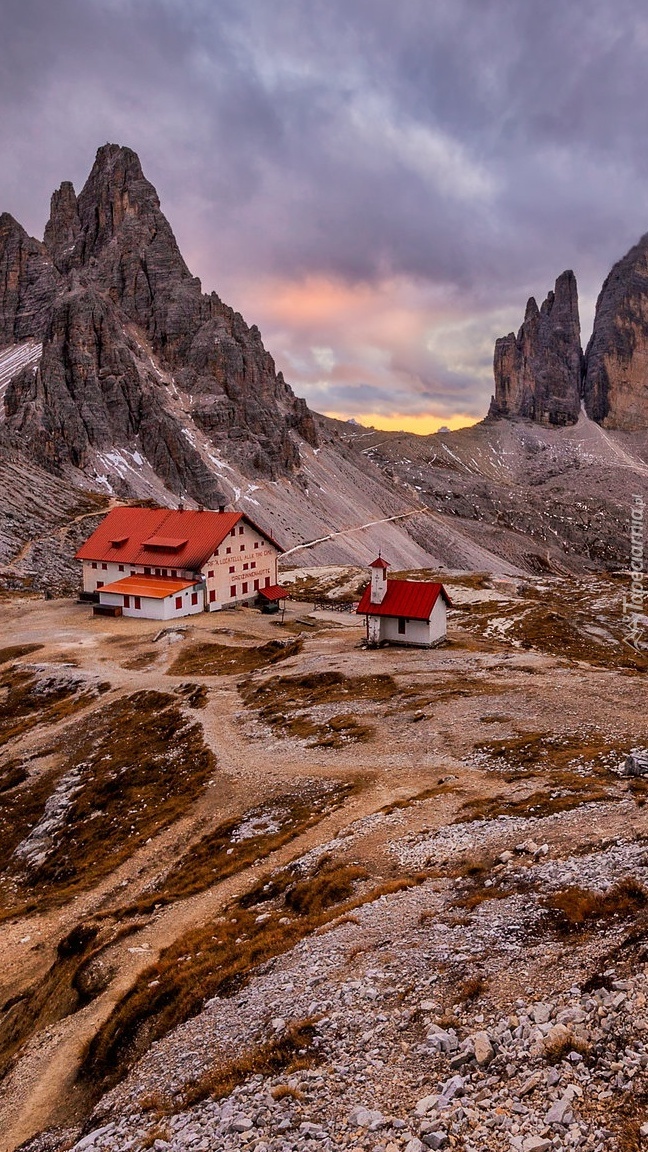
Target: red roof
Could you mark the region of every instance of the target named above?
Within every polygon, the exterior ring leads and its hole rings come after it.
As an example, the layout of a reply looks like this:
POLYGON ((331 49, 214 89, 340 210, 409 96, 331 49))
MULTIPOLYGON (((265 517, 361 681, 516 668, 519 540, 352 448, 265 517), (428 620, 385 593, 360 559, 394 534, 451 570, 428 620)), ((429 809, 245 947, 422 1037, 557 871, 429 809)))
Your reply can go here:
POLYGON ((369 566, 373 568, 381 568, 386 570, 390 565, 379 555, 377 559, 372 562, 369 566))
POLYGON ((285 587, 278 585, 272 585, 259 590, 259 594, 267 599, 267 600, 272 601, 288 598, 290 597, 285 587))
POLYGON ((118 507, 111 510, 96 530, 75 554, 77 559, 145 565, 164 566, 196 571, 209 559, 235 526, 243 520, 261 534, 281 552, 283 551, 269 535, 241 512, 225 512, 118 507))
POLYGON ((100 594, 106 592, 160 599, 165 598, 188 588, 198 586, 196 581, 140 575, 136 575, 123 578, 104 586, 98 590, 100 594))
POLYGON ((380 604, 371 604, 371 585, 366 586, 357 609, 357 614, 399 617, 423 620, 428 620, 439 596, 442 595, 447 605, 451 607, 451 602, 442 584, 429 582, 415 581, 388 580, 386 593, 380 604))

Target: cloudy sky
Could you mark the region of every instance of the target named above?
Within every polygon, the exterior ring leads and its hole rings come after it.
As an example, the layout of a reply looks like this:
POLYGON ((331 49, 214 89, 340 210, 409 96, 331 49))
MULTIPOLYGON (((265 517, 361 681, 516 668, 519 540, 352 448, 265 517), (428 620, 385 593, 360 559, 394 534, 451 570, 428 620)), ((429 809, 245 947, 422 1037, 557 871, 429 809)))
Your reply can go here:
POLYGON ((42 236, 51 191, 65 178, 81 188, 99 145, 110 141, 134 147, 157 190, 190 268, 262 331, 264 341, 295 390, 318 410, 384 426, 424 431, 471 422, 484 415, 492 389, 492 350, 495 337, 519 327, 528 295, 544 297, 561 271, 571 266, 578 276, 584 341, 589 336, 597 293, 610 266, 648 229, 648 9, 640 0, 253 0, 2 0, 0 11, 0 210, 11 211, 33 235, 42 236))

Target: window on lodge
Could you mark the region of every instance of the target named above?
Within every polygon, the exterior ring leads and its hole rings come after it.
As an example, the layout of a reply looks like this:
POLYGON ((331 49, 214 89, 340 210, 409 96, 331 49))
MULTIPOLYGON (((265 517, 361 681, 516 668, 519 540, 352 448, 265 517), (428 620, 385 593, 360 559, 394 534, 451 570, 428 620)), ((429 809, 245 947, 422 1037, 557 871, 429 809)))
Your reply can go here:
POLYGON ((239 547, 240 552, 244 552, 245 550, 245 544, 241 544, 239 547))
POLYGON ((235 536, 236 532, 234 528, 230 531, 230 536, 233 537, 235 536))
POLYGON ((229 573, 231 574, 235 572, 235 566, 233 565, 229 567, 229 573))
POLYGON ((144 567, 144 574, 147 575, 151 575, 151 567, 144 567))
POLYGON ((191 604, 193 605, 197 605, 198 603, 198 593, 194 591, 191 595, 191 604))
POLYGON ((259 579, 255 579, 254 582, 254 591, 258 591, 259 589, 259 579))
POLYGON ((243 564, 243 569, 248 571, 249 565, 247 562, 243 564))
POLYGON ((135 595, 134 600, 134 607, 137 611, 141 608, 141 598, 135 595))
POLYGON ((242 593, 244 594, 248 592, 248 584, 247 582, 243 582, 242 587, 242 593))
POLYGON ((124 608, 130 608, 130 596, 128 595, 124 595, 123 600, 123 604, 124 608))
POLYGON ((226 550, 226 554, 231 554, 231 547, 227 547, 226 550))
POLYGON ((406 618, 398 618, 398 635, 404 635, 406 631, 406 618))
POLYGON ((208 577, 209 579, 213 579, 214 577, 214 570, 212 569, 210 570, 208 570, 208 577))
POLYGON ((119 564, 118 569, 120 572, 124 572, 124 565, 120 565, 119 564))
POLYGON ((178 595, 175 599, 175 606, 176 610, 180 610, 182 607, 182 597, 178 595))
POLYGON ((238 530, 239 534, 240 535, 244 534, 244 527, 242 526, 240 526, 238 530))
POLYGON ((254 548, 257 549, 259 548, 259 541, 255 541, 254 544, 254 548))
POLYGON ((209 601, 212 603, 216 601, 216 591, 215 589, 211 589, 209 593, 209 601))
POLYGON ((236 585, 231 585, 230 588, 230 597, 235 597, 236 595, 236 585))
POLYGON ((97 562, 95 562, 93 561, 91 565, 92 569, 97 569, 97 562))
POLYGON ((254 560, 252 563, 251 561, 250 567, 251 569, 255 569, 256 567, 256 563, 254 560))

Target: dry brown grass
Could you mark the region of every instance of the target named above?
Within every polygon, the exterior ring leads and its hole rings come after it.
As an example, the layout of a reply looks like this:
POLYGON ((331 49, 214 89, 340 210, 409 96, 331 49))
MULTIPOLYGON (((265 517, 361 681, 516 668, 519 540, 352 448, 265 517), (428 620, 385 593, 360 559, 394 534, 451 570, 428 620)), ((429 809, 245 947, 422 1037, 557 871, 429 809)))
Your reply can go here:
POLYGON ((417 804, 449 794, 457 794, 460 790, 451 784, 436 784, 408 797, 402 797, 388 803, 379 810, 383 813, 388 814, 411 807, 417 804))
POLYGON ((294 947, 302 939, 370 901, 422 882, 426 874, 384 882, 356 893, 356 884, 368 875, 360 866, 322 857, 307 877, 287 868, 269 877, 227 908, 219 919, 185 933, 143 973, 88 1046, 82 1072, 85 1083, 92 1092, 117 1081, 151 1044, 198 1011, 206 999, 233 994, 247 983, 259 966, 294 947))
POLYGON ((617 743, 597 731, 590 734, 577 733, 561 735, 539 732, 528 732, 521 735, 500 740, 480 742, 474 748, 486 759, 488 771, 499 772, 508 783, 538 775, 549 775, 549 782, 573 784, 594 776, 602 782, 611 780, 610 769, 624 753, 617 743))
POLYGON ((632 1091, 620 1093, 617 1097, 599 1104, 599 1110, 596 1120, 597 1124, 612 1130, 614 1134, 614 1143, 609 1145, 612 1152, 637 1152, 645 1146, 645 1138, 641 1137, 640 1129, 645 1122, 648 1111, 648 1078, 645 1071, 640 1071, 633 1081, 632 1091))
POLYGON ((114 974, 114 969, 103 958, 116 942, 143 929, 149 923, 140 919, 127 924, 84 921, 78 924, 58 942, 53 962, 43 976, 21 990, 0 1006, 0 1078, 5 1074, 16 1054, 31 1037, 84 1007, 104 991, 114 974))
POLYGON ((163 1124, 158 1124, 149 1132, 142 1136, 140 1145, 142 1149, 149 1149, 153 1147, 158 1139, 164 1141, 168 1140, 170 1134, 167 1126, 163 1124))
POLYGON ((526 816, 538 818, 546 817, 556 813, 568 811, 587 803, 600 803, 609 799, 614 793, 580 780, 575 788, 566 789, 539 790, 522 797, 512 798, 502 795, 492 797, 474 798, 464 803, 454 822, 461 823, 466 821, 495 819, 501 816, 526 816))
POLYGON ((0 676, 0 698, 2 702, 0 710, 0 746, 26 733, 38 725, 43 726, 56 723, 73 715, 96 699, 98 695, 109 689, 110 684, 89 685, 81 679, 70 676, 38 674, 28 667, 15 665, 6 669, 0 676))
POLYGON ((0 649, 0 664, 4 664, 40 650, 45 646, 37 643, 35 644, 28 644, 7 646, 0 649))
MULTIPOLYGON (((311 1068, 318 1058, 315 1046, 317 1020, 312 1017, 294 1021, 278 1036, 245 1052, 235 1059, 217 1065, 195 1081, 185 1087, 180 1102, 174 1104, 173 1111, 181 1111, 209 1097, 218 1099, 232 1092, 236 1086, 254 1075, 271 1076, 283 1071, 311 1068)), ((303 1099, 303 1094, 286 1086, 285 1090, 274 1098, 279 1099, 289 1096, 296 1100, 303 1099)))
POLYGON ((272 640, 263 645, 249 646, 240 646, 215 643, 203 643, 192 646, 181 652, 167 670, 169 675, 228 675, 249 672, 280 662, 299 653, 303 645, 302 640, 298 638, 287 643, 279 640, 272 640))
POLYGON ((309 747, 338 748, 350 742, 367 742, 373 735, 374 728, 347 711, 331 716, 313 715, 314 708, 344 703, 348 706, 363 701, 385 701, 398 694, 398 688, 392 677, 385 675, 350 677, 335 671, 301 675, 275 677, 259 683, 249 680, 239 683, 238 687, 246 707, 257 711, 261 719, 278 734, 308 741, 309 747))
POLYGON ((18 788, 0 798, 4 834, 0 843, 0 864, 7 879, 18 880, 18 888, 7 885, 3 913, 8 916, 24 901, 39 909, 67 899, 81 887, 86 889, 138 850, 150 836, 177 820, 198 797, 215 768, 214 757, 203 741, 201 727, 186 718, 172 696, 157 692, 140 692, 120 699, 95 712, 63 739, 60 750, 65 756, 56 771, 33 779, 28 790, 18 788), (80 789, 71 797, 69 807, 44 861, 25 873, 13 853, 41 817, 46 801, 62 777, 76 770, 80 789))
POLYGON ((507 618, 511 623, 504 640, 496 638, 495 642, 500 646, 515 641, 524 649, 532 649, 561 659, 586 662, 595 666, 646 671, 648 667, 648 660, 644 654, 633 650, 629 645, 622 642, 623 629, 618 621, 606 620, 603 626, 613 639, 598 638, 587 629, 601 627, 602 622, 596 611, 588 605, 586 596, 578 596, 578 588, 567 590, 564 586, 554 591, 543 590, 541 595, 531 588, 522 602, 516 601, 510 604, 475 603, 464 606, 463 627, 469 629, 476 638, 483 637, 493 615, 507 618), (569 611, 565 612, 565 599, 569 596, 569 611))
POLYGON ((616 884, 605 892, 583 889, 575 885, 551 894, 542 902, 550 917, 550 921, 561 935, 569 935, 606 924, 613 920, 621 921, 630 917, 636 917, 638 913, 644 911, 648 902, 648 890, 639 882, 631 877, 616 884))
POLYGON ((126 909, 120 909, 120 915, 151 911, 155 907, 189 897, 246 868, 289 842, 308 828, 313 827, 342 804, 359 786, 351 783, 328 785, 315 781, 303 781, 295 791, 269 797, 266 802, 220 824, 187 849, 173 868, 148 893, 126 909), (259 833, 239 835, 240 829, 255 824, 259 825, 259 833), (271 830, 264 830, 263 823, 271 820, 271 830))
POLYGON ((298 1102, 302 1102, 305 1098, 303 1093, 298 1089, 286 1084, 278 1085, 272 1088, 270 1093, 273 1099, 279 1101, 285 1099, 292 1099, 298 1102))
POLYGON ((206 685, 189 682, 179 685, 176 689, 176 694, 181 697, 185 704, 190 708, 201 709, 207 706, 209 691, 206 685))
POLYGON ((552 1064, 558 1064, 568 1056, 571 1051, 576 1052, 585 1057, 590 1054, 591 1048, 587 1041, 581 1037, 577 1037, 571 1031, 569 1034, 560 1036, 544 1042, 544 1054, 547 1061, 552 1064))
POLYGON ((457 1001, 466 1004, 481 998, 488 991, 488 984, 481 975, 475 974, 464 981, 460 986, 457 992, 457 1001))
POLYGON ((158 653, 152 651, 150 652, 142 652, 130 658, 122 663, 120 666, 126 670, 133 670, 137 671, 146 669, 156 662, 158 653))
POLYGON ((298 877, 289 869, 283 870, 230 906, 218 920, 191 930, 179 937, 137 981, 88 1046, 82 1074, 91 1090, 116 1082, 151 1043, 197 1012, 206 999, 219 995, 231 995, 246 983, 260 964, 287 951, 326 920, 350 906, 355 881, 364 873, 358 867, 322 860, 309 879, 298 877), (343 900, 342 908, 331 902, 343 900), (267 909, 268 915, 257 918, 267 909))
POLYGON ((23 761, 13 759, 6 762, 0 769, 0 793, 7 792, 24 782, 28 777, 28 773, 23 761))

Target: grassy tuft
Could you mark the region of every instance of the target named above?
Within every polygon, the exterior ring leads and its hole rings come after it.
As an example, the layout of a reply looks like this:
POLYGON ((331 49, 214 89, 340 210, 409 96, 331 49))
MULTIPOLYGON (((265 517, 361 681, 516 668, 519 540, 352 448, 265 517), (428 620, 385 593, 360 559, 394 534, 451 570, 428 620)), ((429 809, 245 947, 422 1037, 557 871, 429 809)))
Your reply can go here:
POLYGON ((621 920, 636 916, 648 903, 648 890, 633 877, 621 881, 605 892, 583 889, 575 885, 551 894, 543 903, 558 931, 564 935, 574 934, 613 920, 621 920))
POLYGON ((180 653, 168 669, 168 675, 228 675, 248 672, 277 663, 298 654, 304 644, 299 637, 287 643, 277 640, 270 641, 263 645, 249 646, 239 646, 214 643, 203 643, 194 645, 180 653))
POLYGON ((21 645, 13 645, 0 648, 0 664, 7 663, 40 650, 44 647, 42 644, 25 644, 21 645))

